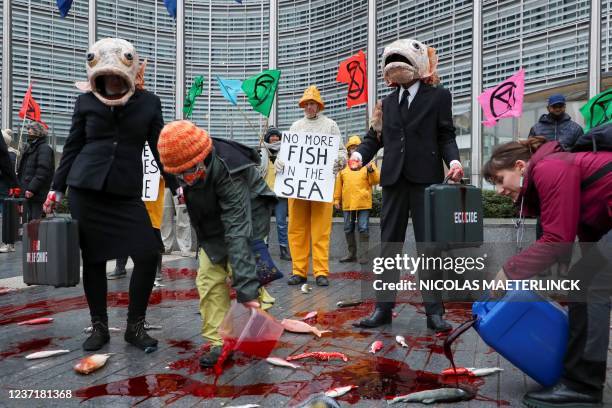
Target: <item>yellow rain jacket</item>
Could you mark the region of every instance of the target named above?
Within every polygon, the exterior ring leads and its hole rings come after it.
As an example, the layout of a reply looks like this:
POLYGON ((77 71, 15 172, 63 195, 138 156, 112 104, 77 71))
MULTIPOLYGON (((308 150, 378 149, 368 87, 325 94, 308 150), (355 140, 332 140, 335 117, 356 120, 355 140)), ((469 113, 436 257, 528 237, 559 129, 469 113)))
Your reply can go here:
MULTIPOLYGON (((380 171, 373 162, 372 167, 374 171, 368 172, 367 166, 363 166, 359 171, 352 171, 348 166, 339 173, 336 179, 334 198, 334 205, 342 204, 342 211, 351 211, 372 209, 372 187, 380 182, 380 171)), ((358 136, 351 136, 346 146, 347 150, 352 146, 360 145, 361 141, 358 136)))
POLYGON ((158 196, 156 201, 146 201, 144 202, 152 224, 154 229, 161 229, 162 220, 163 216, 164 205, 165 183, 163 177, 160 177, 159 187, 159 191, 158 196))

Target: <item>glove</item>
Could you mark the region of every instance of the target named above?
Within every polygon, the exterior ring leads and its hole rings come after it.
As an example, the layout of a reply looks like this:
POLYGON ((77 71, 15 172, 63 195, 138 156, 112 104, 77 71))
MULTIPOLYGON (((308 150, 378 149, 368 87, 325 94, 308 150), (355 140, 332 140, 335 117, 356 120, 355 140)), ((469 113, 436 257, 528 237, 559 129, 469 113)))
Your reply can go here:
POLYGON ((21 189, 17 187, 15 188, 11 188, 8 193, 9 197, 18 198, 21 194, 21 189))
POLYGON ((358 152, 353 152, 349 160, 349 165, 350 169, 356 171, 360 170, 363 165, 362 161, 362 157, 360 153, 358 152))
POLYGON ((463 168, 460 162, 456 160, 453 160, 450 164, 450 168, 448 174, 449 179, 455 182, 459 182, 464 177, 464 173, 463 168))
POLYGON ((183 205, 186 203, 184 195, 183 187, 178 187, 176 190, 176 194, 179 205, 183 205))
POLYGON ((282 174, 284 170, 285 165, 283 161, 279 158, 278 158, 275 160, 274 167, 276 174, 282 174))
POLYGON ((63 193, 54 191, 49 191, 46 200, 43 205, 43 211, 47 214, 48 214, 52 213, 55 209, 57 204, 61 201, 63 197, 63 193))

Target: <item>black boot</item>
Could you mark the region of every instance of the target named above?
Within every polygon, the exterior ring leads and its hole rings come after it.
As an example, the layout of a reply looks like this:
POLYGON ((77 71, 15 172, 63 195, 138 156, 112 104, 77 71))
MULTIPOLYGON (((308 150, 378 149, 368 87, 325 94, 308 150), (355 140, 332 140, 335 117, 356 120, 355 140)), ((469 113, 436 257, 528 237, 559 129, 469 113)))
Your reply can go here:
POLYGON ((321 275, 316 277, 316 284, 319 286, 329 286, 329 281, 327 277, 323 275, 321 275))
POLYGON ((127 273, 125 268, 127 263, 127 257, 123 258, 120 258, 116 259, 116 265, 115 270, 107 274, 107 279, 111 280, 123 278, 125 277, 127 273))
POLYGON ((307 279, 301 276, 297 275, 293 275, 288 279, 287 284, 290 285, 295 285, 302 284, 307 282, 307 279))
POLYGON ((433 330, 437 333, 442 332, 446 332, 452 330, 452 326, 447 322, 443 319, 441 315, 427 315, 427 327, 433 330))
MULTIPOLYGON (((218 360, 222 352, 222 346, 212 346, 209 351, 200 357, 199 362, 200 366, 206 368, 214 367, 218 360)), ((228 359, 232 356, 230 355, 228 359)))
POLYGON ((147 352, 152 352, 157 349, 158 341, 148 335, 145 326, 145 317, 143 316, 132 322, 128 321, 126 331, 124 337, 125 341, 147 352))
POLYGON ((345 233, 346 241, 347 241, 348 253, 347 255, 339 260, 339 262, 343 263, 354 262, 356 261, 356 241, 354 232, 350 232, 352 233, 345 233))
POLYGON ((92 332, 90 336, 85 341, 82 346, 85 351, 96 351, 102 348, 105 344, 109 342, 110 338, 110 334, 108 328, 108 320, 103 318, 96 317, 92 317, 92 332))
POLYGON ((288 247, 280 245, 280 258, 281 260, 290 261, 292 260, 288 247))
POLYGON ((390 309, 379 307, 377 306, 372 314, 368 318, 364 319, 359 322, 353 324, 354 327, 369 328, 373 328, 378 327, 385 324, 390 324, 392 320, 392 310, 390 309))
POLYGON ((601 406, 602 399, 601 395, 594 395, 575 391, 563 384, 563 382, 556 385, 539 391, 530 392, 525 395, 523 399, 523 404, 530 408, 559 407, 594 407, 601 406))
POLYGON ((359 236, 358 262, 363 265, 368 263, 368 259, 367 255, 369 246, 369 233, 365 232, 366 233, 360 233, 359 236))

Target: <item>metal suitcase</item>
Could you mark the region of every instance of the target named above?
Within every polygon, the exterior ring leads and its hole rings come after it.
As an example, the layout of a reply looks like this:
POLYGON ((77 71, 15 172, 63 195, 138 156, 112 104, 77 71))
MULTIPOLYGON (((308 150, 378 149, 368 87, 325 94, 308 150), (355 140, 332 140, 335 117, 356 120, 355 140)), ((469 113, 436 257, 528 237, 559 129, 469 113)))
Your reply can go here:
POLYGON ((23 203, 25 199, 19 198, 7 198, 2 203, 2 242, 9 244, 13 244, 22 237, 22 220, 24 207, 23 203))
POLYGON ((23 281, 28 285, 46 285, 58 287, 67 287, 76 286, 80 280, 80 259, 78 225, 76 220, 66 217, 52 217, 31 221, 24 225, 22 262, 23 266, 23 281))
POLYGON ((471 185, 442 183, 429 186, 425 191, 425 241, 429 243, 436 243, 439 248, 446 249, 476 247, 482 246, 483 240, 483 209, 481 189, 471 185))

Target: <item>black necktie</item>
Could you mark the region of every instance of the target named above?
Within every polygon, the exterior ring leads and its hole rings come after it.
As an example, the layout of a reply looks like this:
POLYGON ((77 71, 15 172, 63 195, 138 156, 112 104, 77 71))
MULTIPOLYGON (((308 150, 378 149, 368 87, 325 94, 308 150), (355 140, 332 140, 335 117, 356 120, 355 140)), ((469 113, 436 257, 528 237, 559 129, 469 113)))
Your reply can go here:
POLYGON ((400 102, 400 108, 407 108, 408 106, 408 99, 410 94, 408 89, 403 89, 403 93, 400 102))

